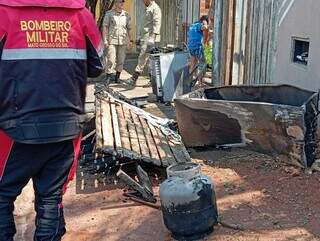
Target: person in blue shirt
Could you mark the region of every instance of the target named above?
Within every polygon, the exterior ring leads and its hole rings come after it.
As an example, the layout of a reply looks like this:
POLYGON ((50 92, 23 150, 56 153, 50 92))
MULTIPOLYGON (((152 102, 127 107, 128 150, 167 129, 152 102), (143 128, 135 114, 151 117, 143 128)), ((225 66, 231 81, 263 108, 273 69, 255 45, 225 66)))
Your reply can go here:
POLYGON ((203 45, 204 31, 208 30, 209 22, 209 17, 205 15, 204 15, 197 21, 190 26, 188 31, 187 46, 189 50, 190 53, 189 68, 191 72, 197 64, 203 61, 205 61, 204 58, 203 45))

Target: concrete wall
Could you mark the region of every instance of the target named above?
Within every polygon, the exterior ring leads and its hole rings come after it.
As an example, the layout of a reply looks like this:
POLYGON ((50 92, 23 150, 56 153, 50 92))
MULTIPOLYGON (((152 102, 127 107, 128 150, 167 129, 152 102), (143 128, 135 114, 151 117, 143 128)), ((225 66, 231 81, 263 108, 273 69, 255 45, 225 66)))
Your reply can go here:
POLYGON ((317 91, 320 87, 320 31, 319 27, 320 23, 320 0, 290 0, 284 1, 287 5, 281 10, 279 21, 276 68, 274 73, 274 83, 283 83, 295 85, 303 88, 317 91), (292 62, 292 37, 305 38, 310 40, 308 65, 306 66, 292 62))

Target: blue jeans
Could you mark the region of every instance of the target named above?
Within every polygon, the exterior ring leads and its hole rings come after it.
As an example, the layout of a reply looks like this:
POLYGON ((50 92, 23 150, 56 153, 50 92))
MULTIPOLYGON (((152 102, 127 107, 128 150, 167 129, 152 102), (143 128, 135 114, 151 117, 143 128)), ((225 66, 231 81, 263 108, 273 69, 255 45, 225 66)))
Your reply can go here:
POLYGON ((204 58, 204 52, 202 46, 196 49, 189 49, 190 55, 196 57, 200 60, 203 58, 204 58))

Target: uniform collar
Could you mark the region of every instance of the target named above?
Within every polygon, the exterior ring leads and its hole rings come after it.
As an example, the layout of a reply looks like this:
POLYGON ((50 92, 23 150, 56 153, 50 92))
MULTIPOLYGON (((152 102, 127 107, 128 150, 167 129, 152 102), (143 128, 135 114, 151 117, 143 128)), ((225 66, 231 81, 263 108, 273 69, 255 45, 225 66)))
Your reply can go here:
POLYGON ((155 3, 155 1, 151 1, 149 6, 146 6, 147 9, 152 7, 155 3))
POLYGON ((125 11, 123 10, 122 9, 121 13, 118 13, 114 8, 113 12, 114 10, 114 13, 121 16, 124 15, 125 11))

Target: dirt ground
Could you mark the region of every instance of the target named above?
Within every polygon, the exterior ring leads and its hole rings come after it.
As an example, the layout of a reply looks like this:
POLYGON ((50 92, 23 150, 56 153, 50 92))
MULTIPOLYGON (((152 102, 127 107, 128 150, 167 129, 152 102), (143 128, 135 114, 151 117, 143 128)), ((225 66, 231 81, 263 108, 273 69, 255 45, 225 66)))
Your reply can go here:
MULTIPOLYGON (((294 168, 287 166, 280 160, 256 153, 240 149, 214 150, 201 151, 190 150, 193 161, 201 163, 203 172, 212 178, 215 184, 219 212, 224 222, 241 225, 246 231, 236 231, 217 226, 214 232, 203 240, 212 241, 311 241, 320 240, 320 194, 319 190, 320 174, 316 173, 310 175, 294 168)), ((173 241, 168 231, 163 224, 161 211, 124 200, 122 196, 124 186, 104 176, 85 173, 80 167, 76 179, 72 182, 64 198, 65 215, 67 223, 67 233, 62 241, 173 241)), ((33 193, 30 182, 16 202, 15 216, 17 227, 16 241, 31 241, 34 228, 33 193)), ((148 110, 154 114, 163 117, 173 118, 172 107, 154 103, 148 106, 148 110)), ((88 96, 94 97, 92 85, 88 90, 88 96)), ((158 191, 159 185, 154 190, 158 191)))
MULTIPOLYGON (((226 223, 239 224, 246 231, 236 231, 217 226, 214 233, 203 240, 222 241, 309 241, 320 240, 320 194, 319 190, 320 174, 316 173, 309 175, 291 167, 285 165, 280 161, 258 153, 237 149, 229 151, 209 151, 199 152, 192 150, 191 155, 194 161, 201 163, 203 172, 214 180, 219 211, 222 218, 226 223)), ((83 191, 80 187, 83 183, 81 172, 79 170, 77 178, 71 185, 64 199, 65 213, 68 231, 63 240, 65 241, 172 241, 170 234, 163 224, 161 212, 148 207, 129 202, 124 202, 122 195, 123 186, 119 184, 105 184, 109 180, 94 177, 83 191)), ((16 203, 16 218, 18 231, 16 240, 23 241, 32 240, 34 214, 32 210, 33 206, 32 199, 32 186, 28 185, 16 203)))

